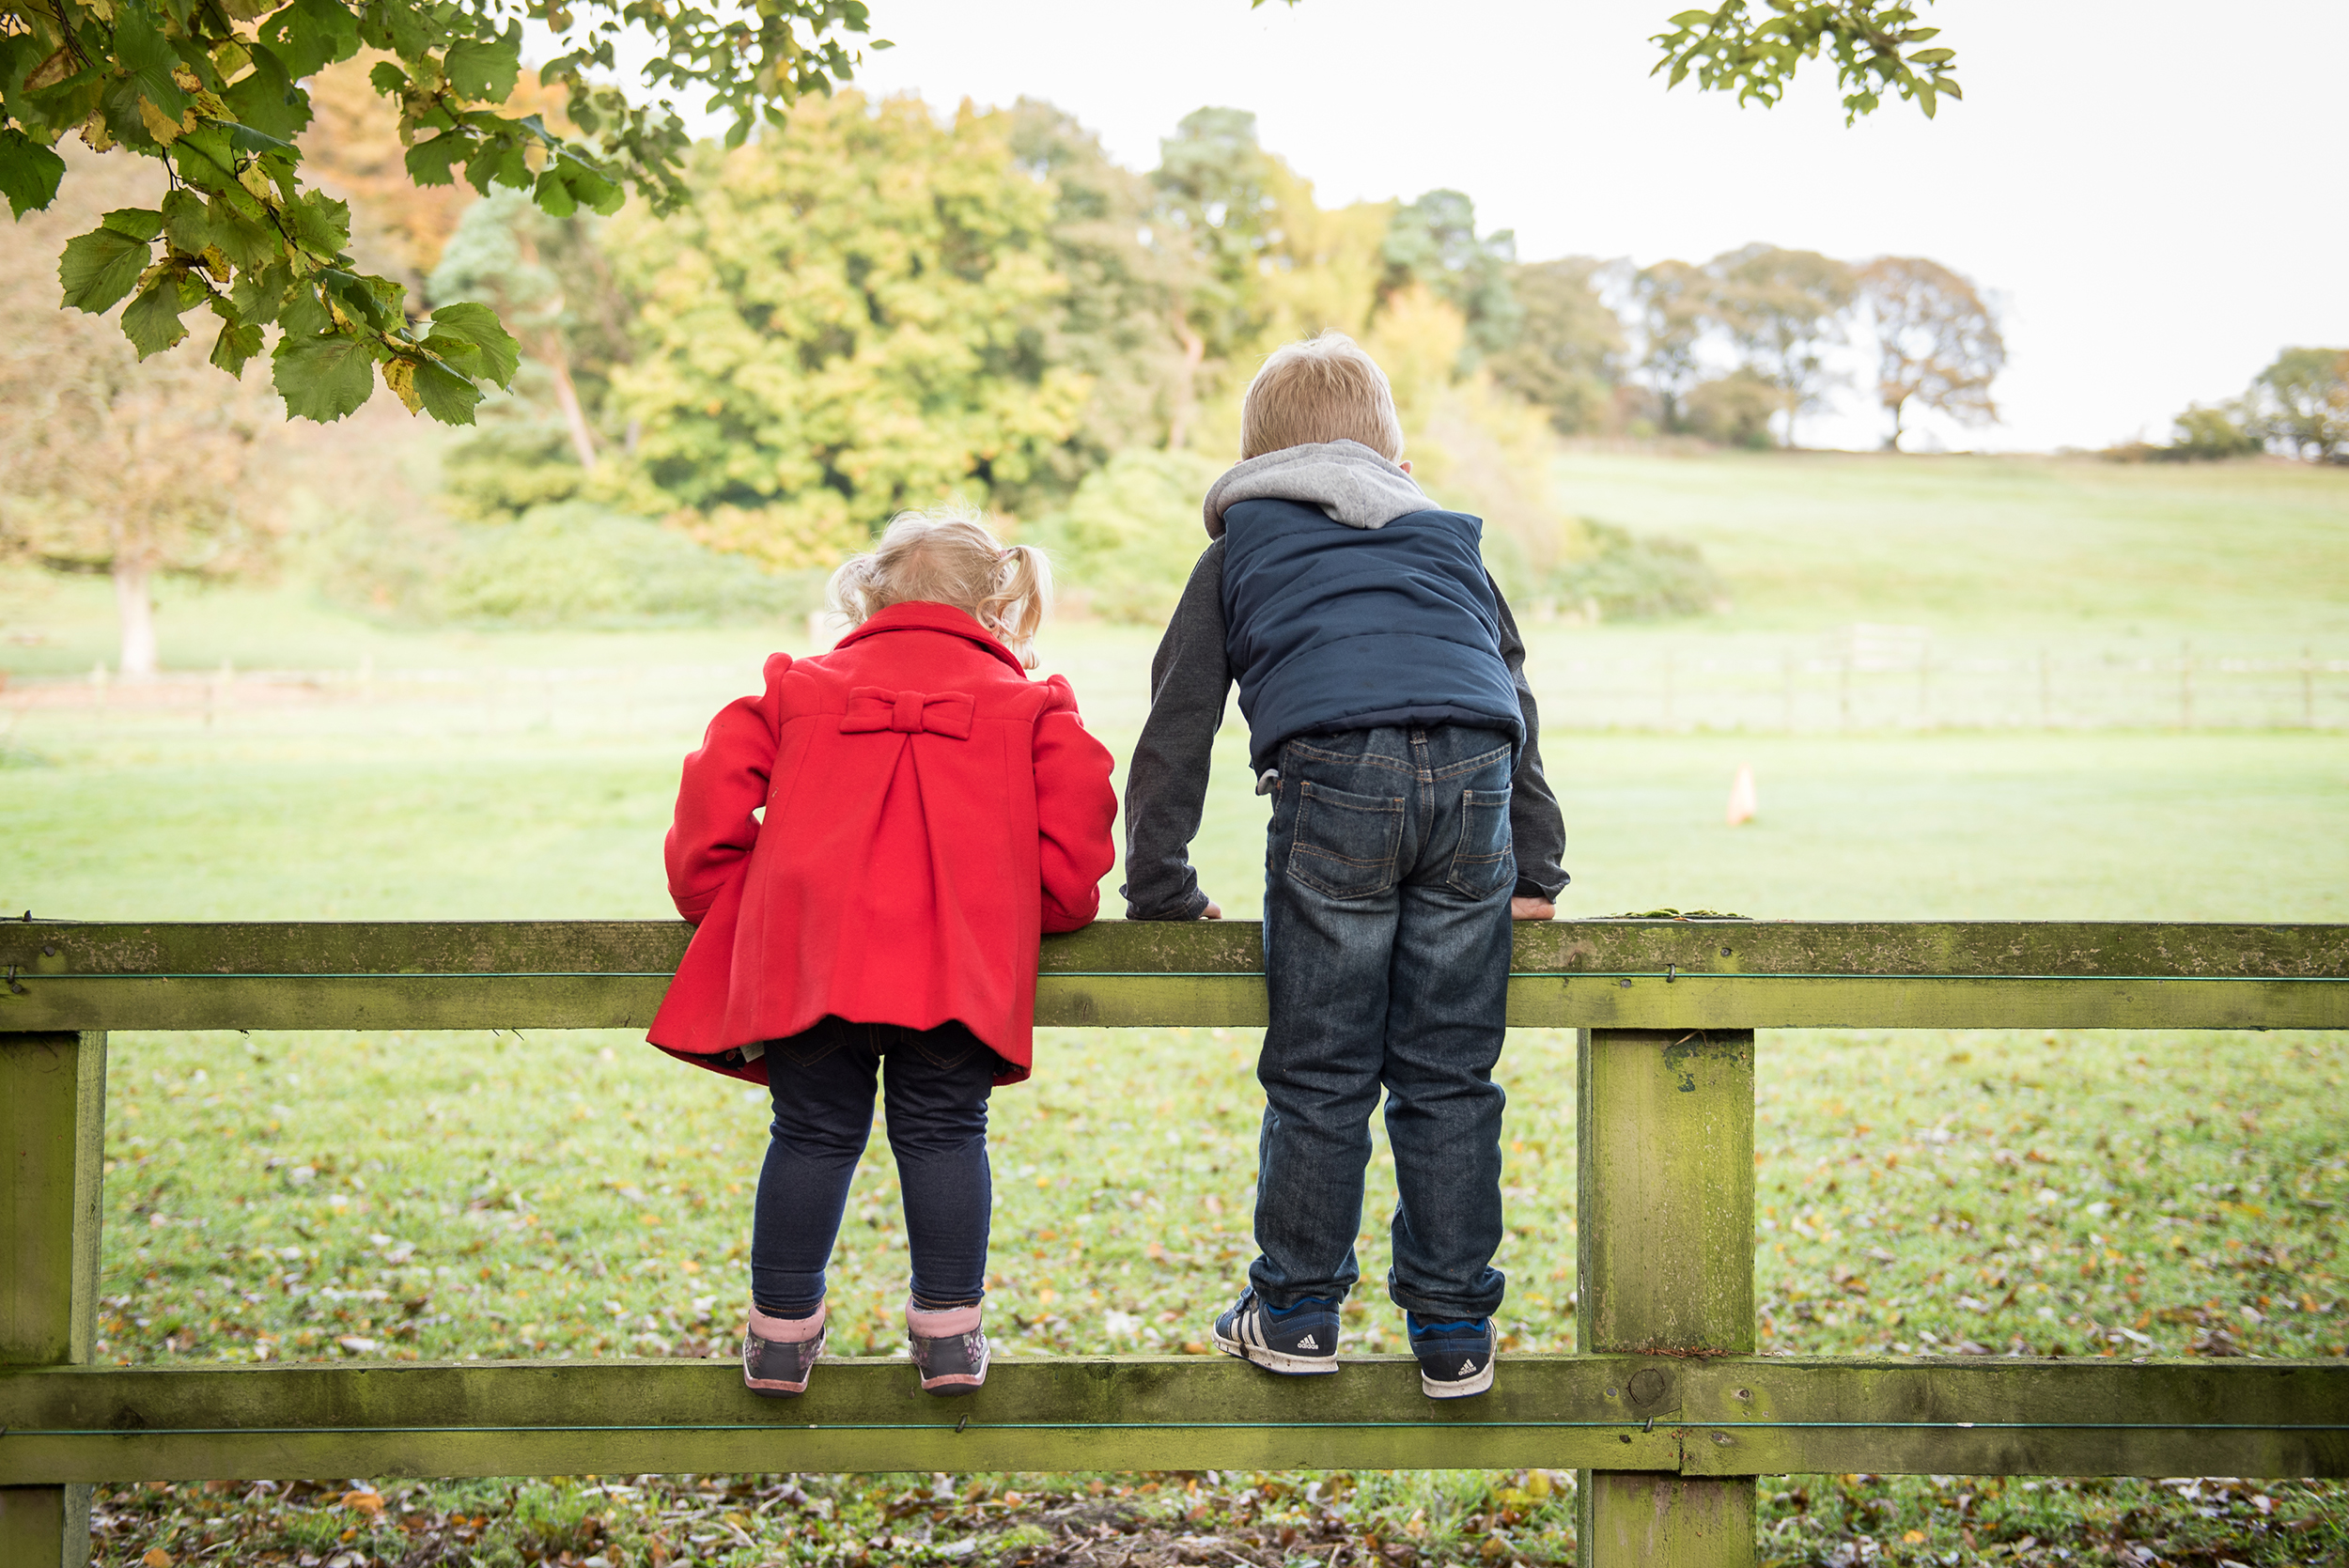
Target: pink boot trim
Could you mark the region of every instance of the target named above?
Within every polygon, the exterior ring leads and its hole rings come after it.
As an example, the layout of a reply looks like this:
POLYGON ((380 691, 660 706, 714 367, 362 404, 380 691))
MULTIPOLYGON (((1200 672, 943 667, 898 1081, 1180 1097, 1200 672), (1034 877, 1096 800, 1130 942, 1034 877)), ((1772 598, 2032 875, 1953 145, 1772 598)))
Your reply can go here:
POLYGON ((925 1391, 939 1394, 969 1394, 984 1384, 988 1363, 988 1346, 981 1328, 982 1308, 972 1306, 936 1312, 918 1309, 908 1303, 907 1317, 911 1352, 925 1391))
POLYGON ((926 1338, 949 1338, 978 1329, 982 1320, 982 1308, 976 1305, 936 1312, 920 1310, 909 1304, 906 1315, 910 1333, 926 1338))
POLYGON ((761 1312, 754 1305, 750 1310, 748 1323, 751 1331, 769 1343, 794 1343, 822 1337, 829 1304, 819 1304, 817 1311, 805 1319, 786 1319, 772 1317, 761 1312))

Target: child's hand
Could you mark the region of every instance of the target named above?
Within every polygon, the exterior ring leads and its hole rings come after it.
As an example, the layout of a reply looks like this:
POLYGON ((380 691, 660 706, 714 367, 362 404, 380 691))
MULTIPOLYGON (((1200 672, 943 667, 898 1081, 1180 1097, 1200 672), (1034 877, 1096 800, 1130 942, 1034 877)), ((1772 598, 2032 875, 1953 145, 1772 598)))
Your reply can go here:
POLYGON ((1221 920, 1222 914, 1220 906, 1211 901, 1205 907, 1198 918, 1209 920, 1221 920))
POLYGON ((1536 897, 1513 896, 1511 900, 1511 920, 1516 921, 1546 921, 1555 918, 1556 908, 1553 902, 1536 897))

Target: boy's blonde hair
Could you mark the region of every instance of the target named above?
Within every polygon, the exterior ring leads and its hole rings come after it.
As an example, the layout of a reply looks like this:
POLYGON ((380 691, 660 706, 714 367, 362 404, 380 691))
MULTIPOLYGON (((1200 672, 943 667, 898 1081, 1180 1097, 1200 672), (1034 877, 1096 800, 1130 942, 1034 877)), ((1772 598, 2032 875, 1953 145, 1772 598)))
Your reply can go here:
POLYGON ((1405 442, 1388 378, 1369 354, 1344 333, 1332 330, 1280 348, 1270 354, 1249 386, 1242 404, 1241 458, 1247 459, 1287 447, 1346 440, 1356 441, 1393 461, 1400 459, 1405 442))
POLYGON ((1031 670, 1037 664, 1032 642, 1052 600, 1050 561, 1035 546, 1002 546, 978 510, 958 504, 900 513, 891 521, 875 550, 851 556, 837 568, 828 584, 828 597, 851 628, 893 604, 914 601, 939 602, 965 611, 998 636, 1031 670))

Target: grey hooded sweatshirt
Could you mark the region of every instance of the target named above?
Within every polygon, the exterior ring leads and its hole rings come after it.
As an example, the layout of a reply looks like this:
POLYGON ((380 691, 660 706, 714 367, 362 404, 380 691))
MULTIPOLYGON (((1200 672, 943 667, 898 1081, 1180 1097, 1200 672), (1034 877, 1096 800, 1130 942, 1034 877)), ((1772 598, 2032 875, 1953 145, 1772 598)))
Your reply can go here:
MULTIPOLYGON (((1209 901, 1187 855, 1199 825, 1208 782, 1210 751, 1235 681, 1225 608, 1225 512, 1249 501, 1276 501, 1307 504, 1348 527, 1376 531, 1401 518, 1438 510, 1400 466, 1352 442, 1285 448, 1236 465, 1211 487, 1203 511, 1211 543, 1194 567, 1152 664, 1152 707, 1129 764, 1125 800, 1128 919, 1183 920, 1198 918, 1209 901)), ((1483 581, 1498 610, 1500 648, 1525 730, 1513 778, 1511 827, 1518 866, 1517 895, 1554 898, 1569 879, 1560 863, 1563 837, 1562 814, 1542 772, 1535 702, 1523 675, 1524 647, 1506 602, 1487 574, 1483 581)))

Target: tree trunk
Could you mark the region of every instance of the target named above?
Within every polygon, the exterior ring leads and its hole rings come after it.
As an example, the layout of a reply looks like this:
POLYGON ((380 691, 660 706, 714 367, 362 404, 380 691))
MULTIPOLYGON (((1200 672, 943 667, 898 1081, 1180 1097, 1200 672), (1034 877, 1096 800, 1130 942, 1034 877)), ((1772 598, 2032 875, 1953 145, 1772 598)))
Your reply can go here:
POLYGON ((149 571, 147 563, 118 554, 112 568, 120 635, 119 675, 126 679, 150 679, 157 674, 157 649, 149 571))
POLYGON ((598 452, 593 433, 585 418, 568 369, 568 357, 563 351, 559 340, 551 335, 541 357, 551 372, 555 398, 566 423, 573 448, 583 469, 592 472, 597 465, 598 452))
POLYGON ((1184 373, 1176 403, 1171 415, 1166 450, 1182 451, 1188 435, 1188 427, 1195 408, 1195 391, 1196 374, 1203 362, 1206 346, 1203 337, 1178 316, 1174 322, 1174 332, 1184 354, 1184 373))

